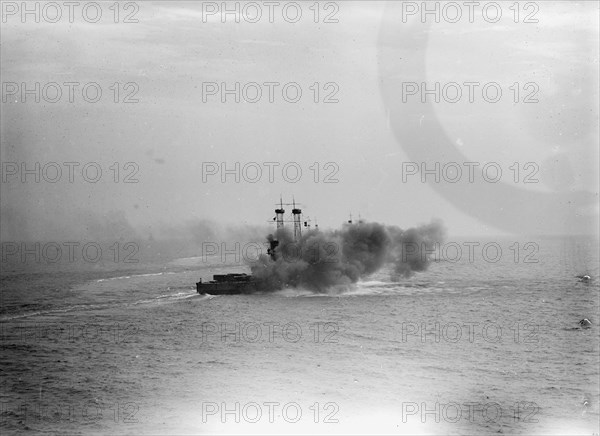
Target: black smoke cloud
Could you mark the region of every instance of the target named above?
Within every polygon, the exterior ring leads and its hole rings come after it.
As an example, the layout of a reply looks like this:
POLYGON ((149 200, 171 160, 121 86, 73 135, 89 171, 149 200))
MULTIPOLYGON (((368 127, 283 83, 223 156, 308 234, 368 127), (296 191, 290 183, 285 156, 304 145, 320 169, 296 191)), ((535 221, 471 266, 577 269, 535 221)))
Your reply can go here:
POLYGON ((385 265, 392 264, 392 278, 409 277, 416 271, 425 271, 431 261, 426 250, 432 250, 436 243, 442 243, 445 236, 445 230, 441 222, 435 221, 429 224, 405 230, 396 227, 375 223, 346 224, 338 231, 324 231, 312 230, 304 233, 298 241, 294 241, 290 232, 283 228, 268 237, 269 241, 277 240, 279 244, 275 249, 275 260, 267 255, 261 255, 257 261, 251 264, 252 275, 261 281, 261 291, 271 291, 286 288, 304 288, 319 292, 325 292, 331 288, 347 286, 374 273, 385 265))
POLYGON ((425 271, 429 265, 430 261, 430 257, 428 253, 434 249, 435 245, 443 243, 445 238, 445 229, 439 220, 431 223, 403 231, 396 227, 390 227, 389 229, 392 239, 390 254, 390 259, 394 266, 394 278, 402 277, 408 277, 415 272, 425 271))

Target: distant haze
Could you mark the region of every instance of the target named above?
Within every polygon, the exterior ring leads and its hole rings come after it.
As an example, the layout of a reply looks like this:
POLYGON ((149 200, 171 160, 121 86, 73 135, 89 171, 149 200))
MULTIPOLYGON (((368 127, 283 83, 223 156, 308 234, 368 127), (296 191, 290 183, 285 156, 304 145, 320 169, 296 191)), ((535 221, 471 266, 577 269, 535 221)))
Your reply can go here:
MULTIPOLYGON (((513 176, 507 168, 518 161, 523 176, 526 162, 539 164, 538 183, 517 186, 532 193, 561 193, 566 201, 553 203, 543 214, 580 217, 581 226, 571 225, 569 220, 545 226, 534 216, 523 214, 516 230, 509 220, 490 222, 472 212, 475 204, 460 207, 418 174, 403 181, 402 164, 412 160, 396 136, 382 96, 381 57, 395 48, 381 36, 384 2, 339 2, 338 24, 313 23, 309 18, 293 25, 281 20, 271 23, 202 22, 200 3, 140 3, 139 23, 21 23, 16 19, 2 24, 2 82, 98 82, 105 94, 99 103, 76 102, 18 102, 13 97, 2 103, 1 162, 60 164, 63 174, 57 183, 22 181, 4 173, 1 189, 1 240, 46 240, 144 238, 172 238, 205 226, 248 226, 267 229, 280 194, 286 202, 296 199, 308 216, 322 228, 338 228, 351 214, 406 229, 441 218, 450 235, 491 235, 538 230, 551 234, 597 233, 598 205, 598 3, 540 3, 539 24, 515 26, 509 18, 499 26, 484 22, 430 25, 426 61, 428 80, 539 83, 539 104, 517 106, 507 101, 493 110, 488 103, 436 105, 436 114, 447 135, 469 160, 485 163, 495 161, 505 169, 505 179, 513 176), (305 94, 300 102, 221 103, 218 96, 202 102, 202 82, 231 82, 299 82, 305 94), (234 170, 236 164, 257 163, 264 171, 257 183, 203 174, 210 161, 234 170), (139 103, 113 103, 112 84, 137 83, 139 103), (310 85, 319 82, 321 100, 332 91, 323 87, 325 83, 337 83, 336 103, 314 103, 310 85), (104 171, 98 183, 86 182, 80 169, 92 161, 104 171), (291 161, 302 169, 302 176, 296 184, 285 180, 280 170, 291 161), (580 210, 569 205, 569 192, 586 192, 593 201, 580 210), (266 162, 278 162, 273 183, 269 183, 266 162), (68 181, 66 162, 77 162, 74 182, 68 181), (338 183, 324 183, 327 176, 338 183)), ((417 68, 407 51, 395 58, 408 78, 417 68)), ((203 241, 208 229, 190 240, 203 241)), ((120 101, 132 90, 120 89, 120 101)), ((497 198, 499 209, 508 198, 497 198)))

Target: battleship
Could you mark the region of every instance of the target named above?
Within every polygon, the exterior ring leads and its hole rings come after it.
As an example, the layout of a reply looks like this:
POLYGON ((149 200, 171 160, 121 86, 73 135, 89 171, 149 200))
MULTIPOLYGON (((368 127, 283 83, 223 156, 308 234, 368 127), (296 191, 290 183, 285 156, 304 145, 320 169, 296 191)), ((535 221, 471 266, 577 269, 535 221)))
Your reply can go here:
MULTIPOLYGON (((265 284, 262 279, 257 278, 250 274, 242 273, 231 273, 227 274, 217 274, 213 275, 213 280, 204 283, 201 278, 196 284, 197 294, 222 295, 250 294, 259 292, 265 288, 265 284)), ((284 204, 281 198, 272 221, 275 221, 277 229, 283 228, 285 222, 293 222, 293 236, 296 242, 301 236, 303 226, 310 229, 310 220, 303 221, 302 214, 302 210, 296 204, 294 199, 292 203, 284 204), (292 220, 286 220, 284 205, 288 205, 292 206, 292 220)), ((278 246, 278 240, 272 239, 267 253, 275 261, 277 257, 276 247, 278 246)), ((316 224, 314 228, 319 228, 316 224)))

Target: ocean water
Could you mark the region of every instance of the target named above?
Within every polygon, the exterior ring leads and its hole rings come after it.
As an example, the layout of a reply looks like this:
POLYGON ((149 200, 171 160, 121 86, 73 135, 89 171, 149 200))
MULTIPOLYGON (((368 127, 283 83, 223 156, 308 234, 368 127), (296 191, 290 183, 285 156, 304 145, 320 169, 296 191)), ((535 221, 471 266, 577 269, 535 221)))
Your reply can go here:
POLYGON ((178 259, 163 265, 138 265, 126 271, 56 271, 50 267, 36 273, 5 269, 2 274, 1 352, 1 420, 3 434, 418 434, 599 434, 599 306, 598 241, 581 238, 557 238, 538 241, 539 250, 525 262, 526 250, 516 256, 510 240, 502 241, 503 254, 497 262, 485 261, 481 256, 434 260, 427 271, 393 283, 386 269, 351 287, 320 294, 300 289, 248 296, 198 296, 194 282, 224 271, 247 271, 247 267, 194 258, 178 259), (575 275, 591 274, 591 283, 580 283, 575 275), (578 325, 583 317, 593 322, 588 329, 578 325))

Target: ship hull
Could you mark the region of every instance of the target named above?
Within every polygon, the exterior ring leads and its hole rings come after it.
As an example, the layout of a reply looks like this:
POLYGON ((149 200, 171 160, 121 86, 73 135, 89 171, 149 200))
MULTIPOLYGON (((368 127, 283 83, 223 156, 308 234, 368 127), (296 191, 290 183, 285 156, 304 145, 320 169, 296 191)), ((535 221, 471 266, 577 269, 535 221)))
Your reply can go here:
POLYGON ((238 283, 205 283, 197 282, 197 291, 199 294, 220 295, 252 294, 258 292, 258 283, 254 282, 238 283))

